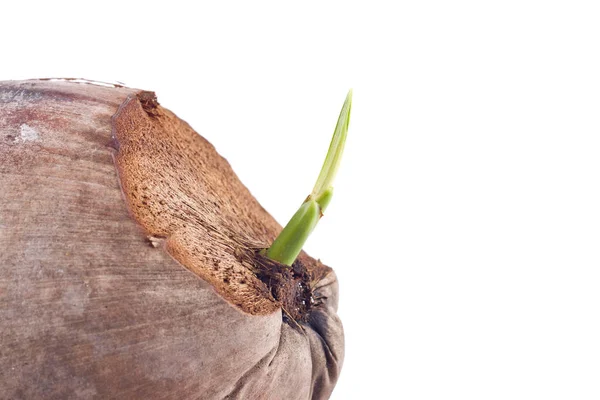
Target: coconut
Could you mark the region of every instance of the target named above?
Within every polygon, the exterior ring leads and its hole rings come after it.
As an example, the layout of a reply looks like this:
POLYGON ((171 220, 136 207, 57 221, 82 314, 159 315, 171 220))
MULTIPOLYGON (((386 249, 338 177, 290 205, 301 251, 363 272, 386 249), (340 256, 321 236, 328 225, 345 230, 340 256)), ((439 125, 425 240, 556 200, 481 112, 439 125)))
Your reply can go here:
POLYGON ((337 315, 338 285, 334 270, 302 252, 291 268, 263 257, 260 251, 270 245, 282 228, 259 204, 212 145, 177 116, 159 104, 154 93, 127 87, 69 80, 0 81, 0 366, 0 397, 14 399, 114 398, 209 399, 328 399, 340 373, 344 355, 343 327, 337 315))

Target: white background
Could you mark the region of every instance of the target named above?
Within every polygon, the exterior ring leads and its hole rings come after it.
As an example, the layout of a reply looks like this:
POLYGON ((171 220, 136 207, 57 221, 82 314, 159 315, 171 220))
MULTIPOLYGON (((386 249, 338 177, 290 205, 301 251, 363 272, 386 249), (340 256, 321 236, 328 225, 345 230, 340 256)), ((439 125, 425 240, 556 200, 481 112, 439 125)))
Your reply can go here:
POLYGON ((122 81, 128 85, 156 91, 162 104, 171 109, 212 142, 229 161, 253 194, 283 224, 312 188, 347 90, 354 87, 353 115, 346 150, 331 206, 305 249, 336 269, 341 285, 340 313, 346 328, 346 362, 333 399, 600 399, 600 13, 594 1, 507 1, 301 2, 104 1, 100 2, 3 2, 0 9, 0 80, 60 76, 122 81))

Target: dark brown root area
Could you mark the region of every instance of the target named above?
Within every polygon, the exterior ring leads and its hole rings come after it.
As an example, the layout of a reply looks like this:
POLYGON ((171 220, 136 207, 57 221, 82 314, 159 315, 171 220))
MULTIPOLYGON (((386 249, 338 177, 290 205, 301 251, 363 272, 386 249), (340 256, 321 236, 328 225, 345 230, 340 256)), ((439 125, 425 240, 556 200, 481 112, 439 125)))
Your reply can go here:
POLYGON ((272 260, 256 252, 256 269, 255 274, 267 287, 275 300, 280 303, 283 311, 283 320, 288 323, 307 322, 312 308, 318 305, 318 302, 313 295, 312 278, 310 273, 302 261, 297 259, 291 267, 282 264, 272 260))

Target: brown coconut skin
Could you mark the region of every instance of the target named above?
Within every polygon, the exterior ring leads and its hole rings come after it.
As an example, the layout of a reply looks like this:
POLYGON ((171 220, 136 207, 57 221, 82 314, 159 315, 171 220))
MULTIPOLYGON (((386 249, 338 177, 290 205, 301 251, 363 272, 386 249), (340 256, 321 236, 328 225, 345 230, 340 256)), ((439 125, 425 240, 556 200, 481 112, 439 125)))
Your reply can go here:
POLYGON ((151 93, 129 88, 58 80, 0 81, 0 399, 109 399, 327 399, 331 394, 343 363, 344 347, 342 325, 337 315, 338 287, 334 272, 303 253, 300 258, 314 278, 313 291, 320 302, 311 310, 306 322, 284 323, 281 305, 254 273, 253 254, 257 248, 268 246, 281 228, 237 179, 228 164, 205 139, 155 101, 151 93))

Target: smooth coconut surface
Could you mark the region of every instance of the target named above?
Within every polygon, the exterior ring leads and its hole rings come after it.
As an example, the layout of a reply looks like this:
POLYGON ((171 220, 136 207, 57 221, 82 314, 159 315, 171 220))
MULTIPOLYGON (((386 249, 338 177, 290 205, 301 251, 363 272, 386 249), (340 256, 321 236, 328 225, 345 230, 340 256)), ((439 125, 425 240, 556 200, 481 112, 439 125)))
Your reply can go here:
POLYGON ((343 360, 343 330, 336 313, 338 288, 334 271, 303 253, 292 270, 283 270, 261 259, 256 251, 269 245, 281 228, 240 182, 228 164, 203 137, 169 111, 160 106, 153 93, 129 88, 59 80, 0 81, 0 326, 0 393, 9 398, 81 398, 328 399, 338 377, 343 360))

